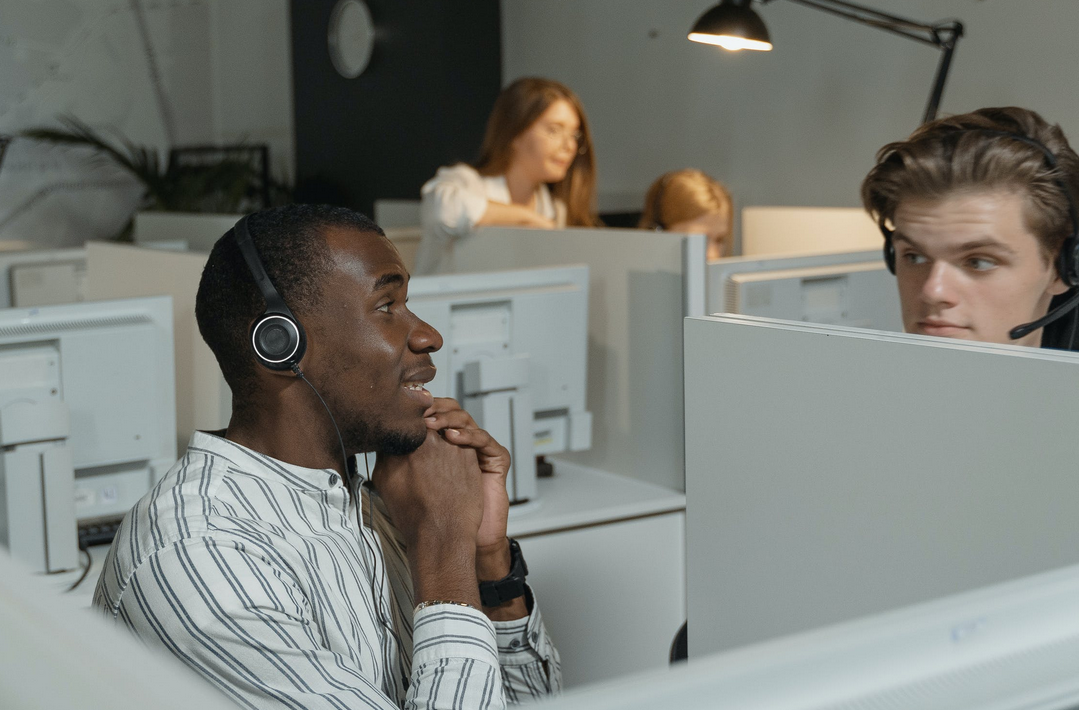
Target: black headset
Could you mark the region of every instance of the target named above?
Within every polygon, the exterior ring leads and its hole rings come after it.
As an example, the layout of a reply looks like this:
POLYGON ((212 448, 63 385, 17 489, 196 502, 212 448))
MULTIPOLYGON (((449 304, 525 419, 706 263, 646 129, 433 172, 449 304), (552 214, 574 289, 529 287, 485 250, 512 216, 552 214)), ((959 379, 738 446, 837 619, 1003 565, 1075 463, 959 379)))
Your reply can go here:
MULTIPOLYGON (((1053 181, 1058 187, 1066 199, 1071 227, 1069 235, 1065 240, 1055 261, 1057 271, 1061 279, 1074 293, 1062 301, 1043 317, 1035 321, 1015 327, 1008 333, 1011 339, 1016 340, 1059 319, 1079 305, 1079 263, 1079 215, 1071 192, 1060 178, 1054 176, 1053 181)), ((1058 166, 1056 156, 1041 142, 1027 136, 1012 132, 983 129, 968 129, 961 132, 975 132, 986 135, 1007 138, 1021 142, 1040 151, 1047 166, 1052 170, 1056 170, 1058 166)), ((894 230, 888 228, 882 216, 878 225, 885 239, 883 255, 887 267, 892 274, 896 274, 896 255, 893 240, 894 230)))
POLYGON ((251 344, 257 359, 263 366, 276 371, 295 370, 303 357, 306 349, 306 335, 303 327, 288 307, 267 274, 247 227, 248 216, 243 216, 233 228, 235 240, 253 278, 264 298, 266 305, 264 312, 254 321, 250 333, 251 344))

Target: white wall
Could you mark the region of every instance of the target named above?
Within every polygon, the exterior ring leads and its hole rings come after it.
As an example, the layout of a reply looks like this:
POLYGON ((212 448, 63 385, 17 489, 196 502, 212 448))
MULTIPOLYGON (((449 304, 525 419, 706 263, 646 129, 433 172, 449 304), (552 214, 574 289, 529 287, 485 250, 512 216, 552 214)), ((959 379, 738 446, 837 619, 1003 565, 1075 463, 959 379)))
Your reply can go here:
MULTIPOLYGON (((29 127, 52 124, 57 115, 71 114, 99 129, 117 131, 132 142, 158 148, 164 161, 168 146, 246 141, 269 142, 276 175, 291 176, 293 156, 288 0, 69 0, 3 0, 0 4, 0 133, 15 134, 29 127), (152 66, 156 66, 161 92, 155 91, 152 66), (139 8, 146 32, 140 31, 139 8)), ((83 155, 18 139, 10 148, 0 169, 0 240, 25 240, 44 246, 79 244, 88 239, 109 237, 121 227, 137 202, 140 190, 121 172, 88 164, 83 155)))
MULTIPOLYGON (((930 47, 783 0, 754 6, 768 26, 775 48, 771 53, 732 53, 687 41, 684 37, 696 18, 714 3, 709 0, 503 0, 504 80, 526 75, 546 75, 569 84, 582 98, 595 134, 602 204, 630 194, 638 205, 647 185, 664 170, 696 166, 728 183, 739 205, 775 204, 857 206, 859 185, 881 144, 904 137, 919 124, 928 97, 939 53, 930 47)), ((927 23, 956 16, 966 24, 967 36, 959 43, 940 109, 953 114, 995 104, 1031 107, 1058 124, 1079 144, 1079 84, 1075 34, 1079 27, 1079 2, 1072 0, 865 0, 865 4, 927 23)))

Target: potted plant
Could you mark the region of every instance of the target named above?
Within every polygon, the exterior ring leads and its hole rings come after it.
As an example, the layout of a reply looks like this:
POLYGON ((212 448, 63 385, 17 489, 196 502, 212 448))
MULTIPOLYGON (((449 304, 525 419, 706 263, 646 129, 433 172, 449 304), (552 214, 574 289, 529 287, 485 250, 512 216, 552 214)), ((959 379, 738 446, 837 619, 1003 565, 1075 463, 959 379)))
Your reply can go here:
MULTIPOLYGON (((289 200, 290 192, 286 186, 273 180, 269 173, 268 147, 264 145, 204 146, 171 149, 167 160, 163 161, 157 149, 138 145, 117 134, 112 140, 73 116, 59 117, 60 127, 39 127, 22 131, 24 137, 56 145, 91 150, 90 161, 115 165, 136 179, 143 186, 143 194, 137 211, 156 211, 182 213, 240 214, 289 200)), ((132 241, 134 214, 117 237, 121 241, 132 241)))

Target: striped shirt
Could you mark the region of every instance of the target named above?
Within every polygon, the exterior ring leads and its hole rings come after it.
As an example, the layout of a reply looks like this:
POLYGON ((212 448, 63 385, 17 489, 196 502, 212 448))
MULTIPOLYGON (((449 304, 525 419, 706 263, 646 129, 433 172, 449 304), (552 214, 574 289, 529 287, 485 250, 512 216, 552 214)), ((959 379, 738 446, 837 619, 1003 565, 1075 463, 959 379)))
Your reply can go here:
POLYGON ((432 605, 414 613, 411 579, 401 535, 392 525, 380 498, 358 484, 351 494, 334 470, 304 468, 280 462, 217 436, 196 431, 183 458, 127 515, 108 554, 93 602, 111 618, 119 620, 150 645, 166 648, 243 707, 303 709, 388 708, 493 708, 558 692, 561 685, 560 663, 535 603, 528 618, 494 623, 478 610, 452 605, 432 605))

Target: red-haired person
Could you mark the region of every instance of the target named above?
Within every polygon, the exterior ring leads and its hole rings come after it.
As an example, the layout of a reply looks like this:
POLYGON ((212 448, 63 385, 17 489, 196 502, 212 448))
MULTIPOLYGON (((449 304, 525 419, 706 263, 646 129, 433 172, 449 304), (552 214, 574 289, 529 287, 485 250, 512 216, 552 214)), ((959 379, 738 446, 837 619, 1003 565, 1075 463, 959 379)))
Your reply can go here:
POLYGON ((451 270, 454 242, 471 234, 476 227, 496 225, 547 228, 599 225, 594 209, 596 174, 593 149, 587 120, 579 99, 568 87, 549 79, 530 77, 511 82, 498 96, 489 119, 479 157, 472 165, 463 163, 443 168, 421 188, 423 234, 413 273, 428 274, 451 270))

